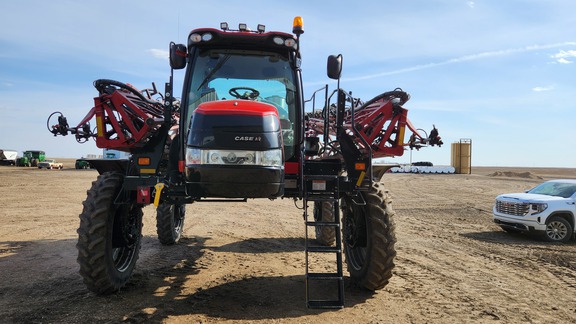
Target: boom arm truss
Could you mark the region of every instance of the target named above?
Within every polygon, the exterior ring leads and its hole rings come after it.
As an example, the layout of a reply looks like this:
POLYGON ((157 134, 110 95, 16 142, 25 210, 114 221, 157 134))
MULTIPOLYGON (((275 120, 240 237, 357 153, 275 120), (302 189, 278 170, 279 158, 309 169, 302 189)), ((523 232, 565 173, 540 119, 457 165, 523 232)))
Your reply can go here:
MULTIPOLYGON (((416 129, 407 116, 408 110, 401 106, 410 99, 408 94, 400 89, 396 89, 382 94, 365 103, 358 100, 350 100, 345 112, 342 126, 348 134, 353 134, 353 124, 364 141, 355 141, 356 145, 360 151, 367 153, 369 150, 364 143, 369 143, 374 158, 402 156, 406 146, 417 149, 429 145, 436 145, 441 146, 443 143, 435 126, 429 136, 422 130, 416 129), (406 129, 412 132, 407 143, 404 140, 406 129)), ((308 115, 306 120, 307 132, 307 137, 317 137, 324 136, 333 137, 337 135, 336 106, 332 105, 320 111, 316 111, 308 115), (324 123, 328 114, 328 124, 324 123)))

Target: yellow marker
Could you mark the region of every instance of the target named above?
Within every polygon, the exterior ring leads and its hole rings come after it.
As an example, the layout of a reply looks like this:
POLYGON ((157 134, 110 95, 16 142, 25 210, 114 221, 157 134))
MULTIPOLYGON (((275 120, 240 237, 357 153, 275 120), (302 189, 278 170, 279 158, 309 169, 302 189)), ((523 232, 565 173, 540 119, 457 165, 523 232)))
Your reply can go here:
POLYGON ((104 125, 103 120, 101 116, 96 116, 97 130, 97 136, 99 137, 103 137, 104 135, 104 125))
POLYGON ((398 136, 398 145, 402 146, 404 145, 404 141, 405 127, 401 125, 398 136))
POLYGON ((161 193, 165 185, 164 184, 164 183, 159 182, 161 183, 157 183, 155 186, 156 191, 154 199, 154 206, 157 207, 158 207, 160 201, 161 193))
POLYGON ((363 170, 360 174, 360 175, 356 184, 356 185, 358 188, 361 184, 365 176, 366 172, 364 171, 363 170))

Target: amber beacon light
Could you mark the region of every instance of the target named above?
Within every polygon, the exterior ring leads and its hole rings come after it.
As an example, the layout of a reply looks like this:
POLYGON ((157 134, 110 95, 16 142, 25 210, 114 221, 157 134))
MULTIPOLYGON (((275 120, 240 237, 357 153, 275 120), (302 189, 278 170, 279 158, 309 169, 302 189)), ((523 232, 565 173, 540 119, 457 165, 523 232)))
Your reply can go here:
POLYGON ((293 24, 293 33, 298 36, 304 33, 303 26, 303 21, 301 17, 300 16, 296 16, 294 19, 293 24))

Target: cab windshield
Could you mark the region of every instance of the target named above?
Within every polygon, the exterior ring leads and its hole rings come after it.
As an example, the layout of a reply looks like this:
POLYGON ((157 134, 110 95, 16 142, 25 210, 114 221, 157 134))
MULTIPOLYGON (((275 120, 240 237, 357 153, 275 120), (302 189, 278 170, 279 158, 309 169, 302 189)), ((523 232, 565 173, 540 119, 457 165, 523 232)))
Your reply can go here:
POLYGON ((258 101, 273 105, 277 110, 280 118, 283 131, 284 144, 287 149, 285 157, 287 159, 294 155, 294 149, 289 147, 293 146, 293 131, 296 118, 296 86, 294 81, 295 77, 288 58, 279 53, 262 51, 214 49, 206 50, 199 49, 193 59, 192 78, 189 83, 187 94, 188 112, 187 116, 191 116, 193 111, 202 103, 211 101, 233 99, 239 98, 258 101))

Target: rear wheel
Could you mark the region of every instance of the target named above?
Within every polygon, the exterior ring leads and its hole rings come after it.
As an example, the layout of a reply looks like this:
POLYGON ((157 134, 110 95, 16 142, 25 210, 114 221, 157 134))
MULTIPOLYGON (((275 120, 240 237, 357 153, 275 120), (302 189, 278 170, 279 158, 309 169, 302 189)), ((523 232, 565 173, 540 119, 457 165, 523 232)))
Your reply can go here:
POLYGON ((345 197, 342 202, 343 218, 343 240, 347 266, 352 280, 358 285, 370 290, 380 289, 387 285, 392 275, 396 253, 395 248, 396 239, 395 234, 395 225, 393 220, 394 212, 391 206, 391 199, 389 193, 381 189, 378 183, 374 183, 368 192, 360 192, 366 204, 356 203, 349 197, 345 197))
POLYGON ((141 243, 142 223, 142 208, 134 203, 119 204, 115 203, 117 197, 121 189, 124 178, 122 173, 108 172, 100 175, 93 183, 83 204, 84 208, 80 216, 80 226, 78 230, 79 239, 77 244, 78 254, 77 260, 80 266, 80 273, 88 289, 98 294, 107 294, 117 291, 125 285, 131 276, 137 260, 141 243))
POLYGON ((177 243, 181 237, 183 230, 185 215, 185 205, 161 204, 157 208, 157 233, 159 241, 164 245, 172 245, 177 243))
MULTIPOLYGON (((333 203, 325 201, 323 202, 314 202, 314 217, 315 221, 330 222, 334 222, 335 218, 334 213, 333 203)), ((331 246, 335 244, 335 227, 331 226, 316 226, 315 228, 316 240, 321 244, 325 246, 331 246)))
POLYGON ((570 223, 565 219, 561 217, 557 216, 552 216, 546 225, 546 229, 544 235, 545 239, 551 242, 569 242, 573 234, 573 229, 570 223))

